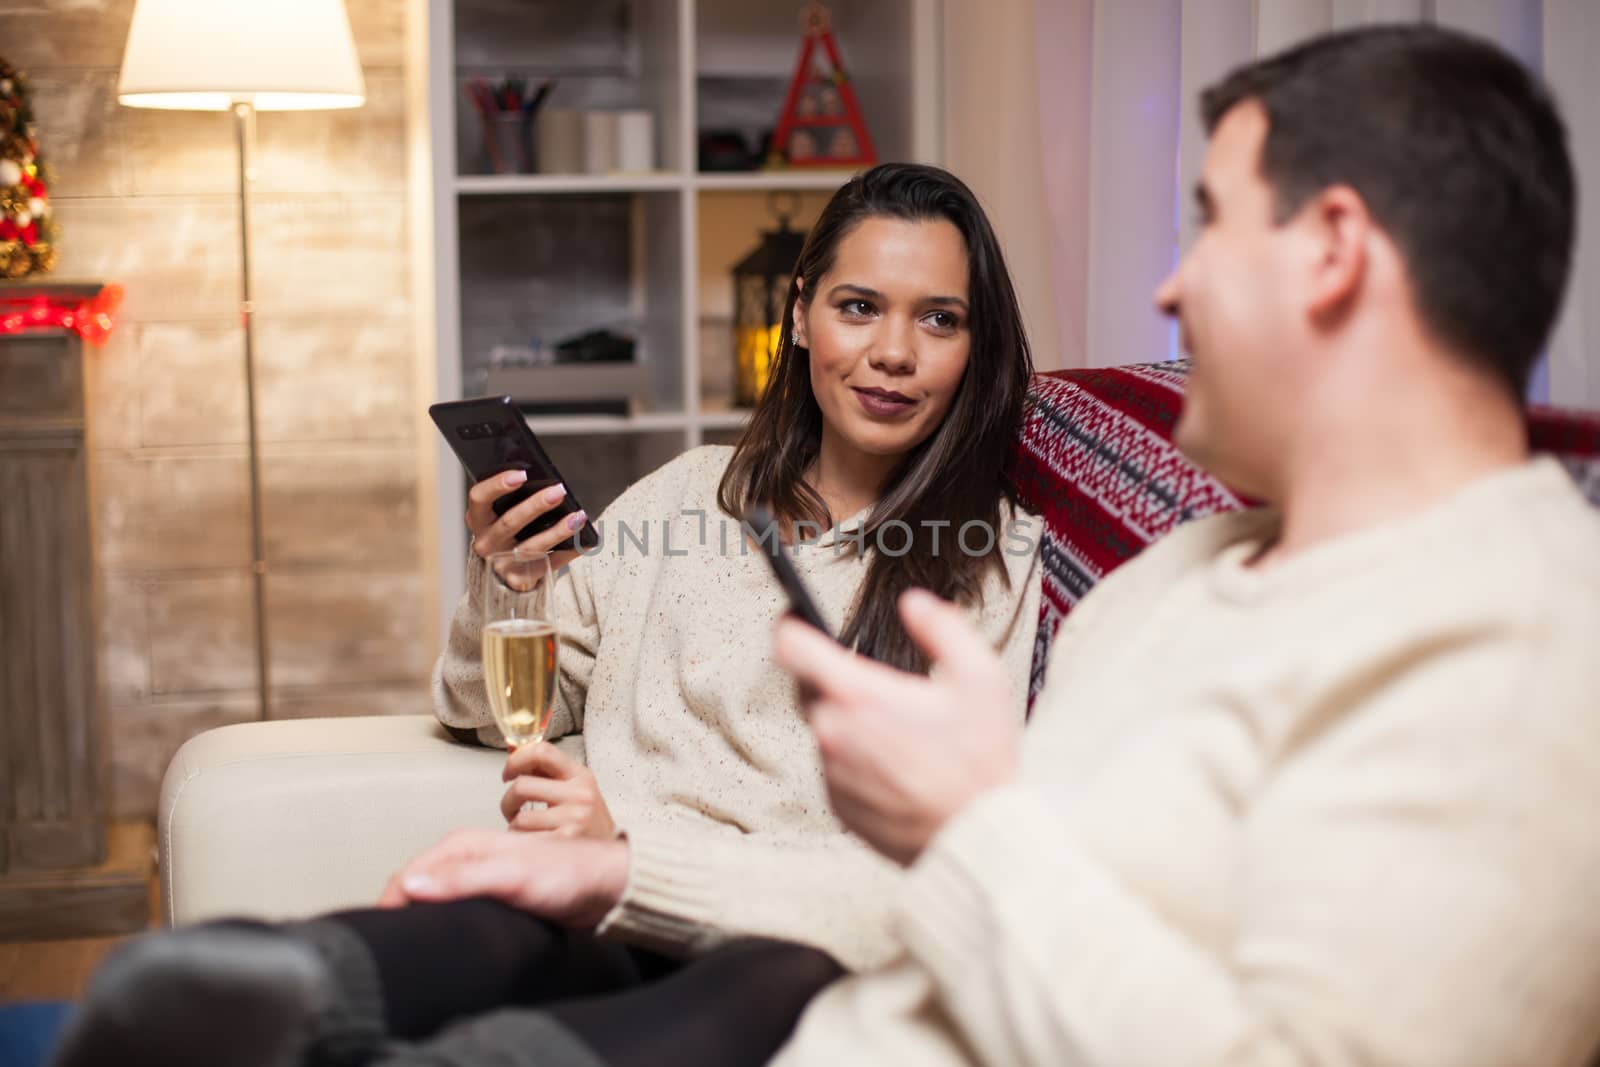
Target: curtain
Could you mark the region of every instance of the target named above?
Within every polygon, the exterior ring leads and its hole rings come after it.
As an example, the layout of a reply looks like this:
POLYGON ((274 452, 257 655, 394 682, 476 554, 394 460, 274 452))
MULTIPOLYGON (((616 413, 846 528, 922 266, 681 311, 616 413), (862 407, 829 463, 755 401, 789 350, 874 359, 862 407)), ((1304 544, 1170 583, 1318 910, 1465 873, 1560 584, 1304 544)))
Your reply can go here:
MULTIPOLYGON (((1236 65, 1329 30, 1382 21, 1427 20, 1491 38, 1544 76, 1563 107, 1580 178, 1580 207, 1600 199, 1600 63, 1600 4, 1584 0, 946 0, 944 7, 945 159, 967 178, 992 210, 1022 291, 1040 367, 1098 366, 1168 358, 1175 354, 1174 331, 1152 309, 1151 295, 1193 236, 1188 200, 1206 148, 1195 105, 1198 91, 1236 65)), ((1578 246, 1562 316, 1531 391, 1532 399, 1600 410, 1600 223, 1581 209, 1578 246)))
POLYGON ((1045 223, 1045 176, 1050 172, 1040 153, 1047 144, 1040 138, 1041 96, 1034 62, 1035 0, 947 0, 942 9, 943 163, 973 188, 996 230, 1016 287, 1035 357, 1041 369, 1061 367, 1052 278, 1051 230, 1045 223))

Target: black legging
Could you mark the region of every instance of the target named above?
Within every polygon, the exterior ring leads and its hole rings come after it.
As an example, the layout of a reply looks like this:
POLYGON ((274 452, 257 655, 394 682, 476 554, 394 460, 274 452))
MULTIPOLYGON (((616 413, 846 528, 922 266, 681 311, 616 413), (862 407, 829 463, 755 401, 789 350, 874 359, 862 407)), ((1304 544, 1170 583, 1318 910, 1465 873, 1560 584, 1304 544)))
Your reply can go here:
MULTIPOLYGON (((465 1021, 504 1007, 530 1008, 577 1039, 608 1067, 703 1067, 763 1065, 787 1039, 809 999, 843 972, 829 955, 791 943, 755 939, 740 941, 688 962, 564 929, 496 901, 480 899, 397 909, 345 912, 329 918, 358 936, 376 965, 387 1030, 393 1037, 448 1047, 465 1021)), ((517 1047, 505 1028, 522 1025, 515 1017, 500 1017, 488 1026, 501 1027, 494 1048, 517 1047)), ((542 1062, 536 1047, 527 1051, 530 1067, 542 1062)), ((463 1049, 480 1039, 461 1033, 463 1049)))

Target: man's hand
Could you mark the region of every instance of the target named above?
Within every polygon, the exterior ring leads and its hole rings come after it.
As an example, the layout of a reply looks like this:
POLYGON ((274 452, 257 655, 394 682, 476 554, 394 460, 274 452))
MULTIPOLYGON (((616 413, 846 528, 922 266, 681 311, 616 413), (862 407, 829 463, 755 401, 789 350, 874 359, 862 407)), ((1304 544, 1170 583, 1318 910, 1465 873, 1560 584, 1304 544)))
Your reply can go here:
POLYGON ((908 633, 934 664, 931 678, 899 672, 857 656, 795 619, 780 620, 776 637, 776 660, 801 681, 811 727, 817 740, 832 806, 842 821, 879 851, 902 864, 914 861, 945 822, 981 794, 1014 778, 1018 764, 1022 726, 1009 711, 1012 695, 1003 663, 968 623, 959 609, 922 590, 904 593, 898 605, 908 633))
POLYGON ((404 867, 389 882, 378 901, 380 907, 399 907, 408 903, 440 901, 489 896, 564 926, 587 928, 595 926, 620 899, 627 883, 629 855, 624 839, 602 841, 560 838, 547 834, 521 834, 482 829, 457 830, 404 867))
POLYGON ((553 833, 560 836, 610 839, 616 837, 616 828, 593 775, 587 767, 548 742, 518 747, 507 759, 502 778, 510 783, 502 799, 501 809, 511 829, 553 833), (541 801, 545 807, 524 807, 541 801))

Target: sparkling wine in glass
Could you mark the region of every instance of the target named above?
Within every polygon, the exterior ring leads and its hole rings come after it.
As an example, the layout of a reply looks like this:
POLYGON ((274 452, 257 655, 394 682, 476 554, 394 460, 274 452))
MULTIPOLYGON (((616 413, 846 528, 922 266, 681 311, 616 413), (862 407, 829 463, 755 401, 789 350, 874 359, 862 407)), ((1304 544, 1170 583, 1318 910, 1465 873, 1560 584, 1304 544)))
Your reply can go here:
POLYGON ((494 717, 509 746, 513 748, 543 740, 552 713, 557 675, 557 633, 551 614, 551 565, 547 555, 516 550, 490 555, 483 570, 482 658, 487 695, 494 717))

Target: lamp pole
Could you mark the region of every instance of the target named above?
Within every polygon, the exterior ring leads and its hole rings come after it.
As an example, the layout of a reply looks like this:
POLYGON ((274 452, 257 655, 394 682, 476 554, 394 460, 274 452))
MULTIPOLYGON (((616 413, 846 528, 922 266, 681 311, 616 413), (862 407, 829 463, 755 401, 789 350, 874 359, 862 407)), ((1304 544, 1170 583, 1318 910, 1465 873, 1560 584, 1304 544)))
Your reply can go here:
POLYGON ((260 719, 270 718, 270 686, 266 599, 266 573, 255 375, 250 245, 251 225, 251 188, 256 178, 255 147, 255 109, 251 103, 243 101, 232 104, 237 141, 241 267, 241 297, 240 312, 244 343, 244 365, 252 556, 251 566, 254 597, 257 692, 260 719))

